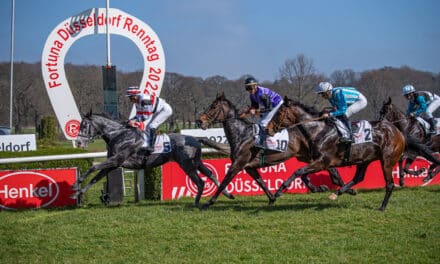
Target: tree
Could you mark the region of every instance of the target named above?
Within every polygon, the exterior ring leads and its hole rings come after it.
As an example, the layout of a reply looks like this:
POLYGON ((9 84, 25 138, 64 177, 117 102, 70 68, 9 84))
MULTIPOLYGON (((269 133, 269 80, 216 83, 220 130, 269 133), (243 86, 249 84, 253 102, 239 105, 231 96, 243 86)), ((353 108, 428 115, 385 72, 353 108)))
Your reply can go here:
POLYGON ((303 101, 308 94, 313 90, 317 83, 320 78, 316 72, 312 59, 308 58, 303 54, 299 54, 296 58, 292 59, 287 59, 284 63, 279 69, 279 73, 281 81, 280 82, 287 86, 288 90, 293 94, 293 99, 303 101))

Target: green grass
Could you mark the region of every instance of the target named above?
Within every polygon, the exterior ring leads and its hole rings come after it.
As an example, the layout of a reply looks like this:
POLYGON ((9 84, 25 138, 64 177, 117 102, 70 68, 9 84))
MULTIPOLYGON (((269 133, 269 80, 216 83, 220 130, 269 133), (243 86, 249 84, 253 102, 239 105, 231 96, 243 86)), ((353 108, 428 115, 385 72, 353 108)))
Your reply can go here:
POLYGON ((144 201, 134 205, 132 197, 127 197, 123 204, 117 207, 105 207, 98 200, 101 183, 89 191, 88 204, 81 208, 29 210, 14 212, 0 211, 0 263, 440 263, 440 186, 396 189, 385 212, 377 211, 385 191, 362 191, 356 196, 343 195, 336 201, 327 200, 328 194, 285 195, 278 199, 274 206, 267 206, 266 196, 248 197, 237 197, 232 201, 223 197, 206 212, 192 207, 193 199, 187 198, 176 201, 144 201))

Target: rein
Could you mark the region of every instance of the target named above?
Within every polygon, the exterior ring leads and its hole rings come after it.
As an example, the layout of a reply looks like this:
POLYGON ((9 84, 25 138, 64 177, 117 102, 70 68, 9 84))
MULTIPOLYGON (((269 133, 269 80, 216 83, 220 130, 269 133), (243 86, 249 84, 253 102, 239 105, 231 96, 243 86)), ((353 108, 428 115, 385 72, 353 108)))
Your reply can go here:
POLYGON ((326 118, 320 117, 316 117, 318 118, 314 118, 300 122, 297 123, 293 125, 286 128, 287 129, 293 128, 297 126, 303 125, 311 122, 318 121, 326 118))

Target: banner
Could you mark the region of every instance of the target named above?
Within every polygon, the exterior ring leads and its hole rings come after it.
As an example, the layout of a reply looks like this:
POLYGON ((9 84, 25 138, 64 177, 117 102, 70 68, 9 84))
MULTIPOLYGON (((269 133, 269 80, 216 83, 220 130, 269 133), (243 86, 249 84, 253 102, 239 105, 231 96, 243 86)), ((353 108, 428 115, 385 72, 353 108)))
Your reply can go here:
POLYGON ((0 209, 42 208, 51 207, 60 207, 72 205, 77 205, 77 200, 69 197, 74 193, 72 187, 76 180, 78 175, 77 168, 59 168, 55 169, 18 170, 0 171, 0 209))
MULTIPOLYGON (((197 188, 175 162, 170 162, 162 166, 162 200, 178 199, 182 197, 195 197, 197 188)), ((293 174, 295 170, 305 165, 305 163, 300 162, 293 158, 279 164, 259 169, 260 174, 271 192, 274 193, 288 177, 293 174)), ((231 193, 235 195, 249 196, 254 195, 264 195, 264 193, 255 181, 243 170, 235 176, 231 183, 227 186, 227 190, 231 193)), ((364 180, 353 187, 356 189, 373 189, 385 187, 385 182, 379 161, 374 161, 368 168, 364 180)), ((231 165, 230 159, 211 159, 202 162, 210 169, 221 183, 231 165)), ((440 174, 429 182, 425 184, 422 179, 428 175, 426 171, 418 176, 409 175, 405 174, 405 186, 422 186, 427 185, 440 184, 440 174)), ((316 186, 324 184, 333 190, 340 188, 333 184, 327 171, 322 171, 309 175, 311 183, 316 186)), ((309 191, 300 178, 296 178, 291 184, 286 191, 288 193, 306 193, 309 191)), ((356 170, 356 166, 341 167, 337 169, 345 183, 349 182, 354 176, 356 170)), ((205 186, 202 197, 212 196, 215 192, 217 188, 205 175, 199 174, 205 182, 205 186)), ((430 163, 423 159, 417 159, 410 167, 410 169, 428 168, 430 163)), ((397 164, 393 171, 394 184, 399 185, 399 178, 398 167, 397 164)))

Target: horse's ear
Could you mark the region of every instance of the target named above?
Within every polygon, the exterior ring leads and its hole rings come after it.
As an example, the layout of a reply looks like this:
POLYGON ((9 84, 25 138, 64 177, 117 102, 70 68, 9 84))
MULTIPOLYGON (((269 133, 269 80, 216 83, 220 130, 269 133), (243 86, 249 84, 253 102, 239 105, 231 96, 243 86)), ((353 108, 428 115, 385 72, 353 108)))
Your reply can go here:
POLYGON ((87 115, 87 116, 91 116, 92 114, 92 108, 90 108, 90 110, 88 114, 87 115))
POLYGON ((390 96, 389 96, 387 101, 386 102, 387 105, 390 105, 392 100, 390 96))
POLYGON ((219 97, 221 100, 225 100, 225 97, 224 90, 220 95, 219 97))

